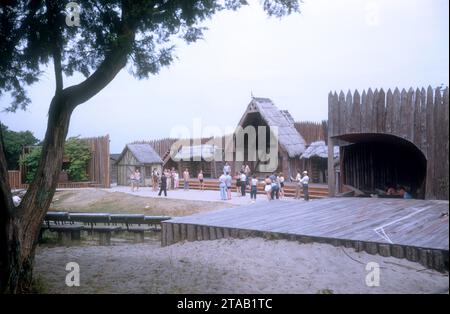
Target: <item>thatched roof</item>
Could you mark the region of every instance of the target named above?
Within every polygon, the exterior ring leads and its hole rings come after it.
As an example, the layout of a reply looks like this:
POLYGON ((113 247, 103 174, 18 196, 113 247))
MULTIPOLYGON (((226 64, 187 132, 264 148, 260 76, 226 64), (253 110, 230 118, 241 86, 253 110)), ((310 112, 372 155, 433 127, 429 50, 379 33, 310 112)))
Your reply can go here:
MULTIPOLYGON (((304 158, 306 159, 314 157, 327 158, 328 158, 328 146, 326 145, 324 141, 317 141, 310 144, 310 145, 305 151, 300 158, 304 158)), ((334 146, 334 158, 340 157, 339 156, 339 148, 338 146, 334 146)))
POLYGON ((175 156, 174 158, 178 160, 189 160, 193 158, 212 159, 214 158, 214 154, 217 149, 213 145, 205 144, 201 144, 203 145, 183 146, 181 148, 175 156))
POLYGON ((279 110, 269 98, 258 98, 254 97, 248 106, 246 111, 241 119, 239 123, 240 126, 245 127, 246 117, 247 119, 248 114, 258 112, 268 127, 278 127, 278 141, 282 149, 283 149, 288 153, 289 157, 296 157, 301 155, 305 150, 306 143, 302 136, 298 132, 294 126, 294 121, 288 110, 279 110))
POLYGON ((127 144, 122 153, 119 159, 119 161, 123 157, 127 150, 129 150, 139 163, 144 164, 163 163, 162 159, 161 158, 156 152, 150 144, 127 144))

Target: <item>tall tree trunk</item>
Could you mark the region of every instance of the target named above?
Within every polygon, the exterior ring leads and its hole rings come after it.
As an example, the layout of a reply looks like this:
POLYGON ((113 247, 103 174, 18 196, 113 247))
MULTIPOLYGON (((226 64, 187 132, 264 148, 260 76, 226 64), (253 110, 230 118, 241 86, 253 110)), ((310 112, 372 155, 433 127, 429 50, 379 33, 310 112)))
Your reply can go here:
MULTIPOLYGON (((19 206, 15 208, 11 200, 10 191, 6 191, 4 182, 2 182, 2 206, 6 207, 1 211, 0 226, 1 233, 0 244, 1 248, 0 261, 0 292, 13 293, 30 291, 31 285, 34 254, 41 225, 44 217, 51 203, 56 187, 63 157, 63 149, 73 107, 67 104, 67 99, 56 95, 51 102, 46 135, 44 140, 41 159, 35 176, 19 206)), ((0 157, 2 165, 2 171, 6 171, 3 165, 4 157, 0 157)), ((6 183, 8 190, 10 185, 6 183)))
MULTIPOLYGON (((135 25, 131 26, 125 21, 120 32, 120 39, 117 45, 105 58, 94 73, 78 85, 74 85, 62 90, 57 87, 57 92, 50 105, 47 129, 43 145, 42 154, 35 176, 19 206, 15 208, 12 202, 6 163, 2 145, 0 145, 0 293, 16 293, 29 291, 31 287, 32 274, 34 255, 38 237, 43 219, 51 203, 57 184, 59 174, 62 164, 64 143, 68 132, 71 114, 76 107, 94 96, 110 83, 126 64, 128 55, 131 51, 135 35, 135 25)), ((125 20, 131 11, 132 1, 124 1, 123 13, 125 20)))

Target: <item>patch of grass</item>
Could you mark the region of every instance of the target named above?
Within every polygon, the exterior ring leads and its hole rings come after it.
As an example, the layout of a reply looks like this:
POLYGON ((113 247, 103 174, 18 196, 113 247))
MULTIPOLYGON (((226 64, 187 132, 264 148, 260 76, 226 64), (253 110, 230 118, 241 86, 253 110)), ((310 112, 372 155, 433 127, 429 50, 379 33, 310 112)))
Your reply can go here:
POLYGON ((47 284, 43 278, 40 275, 33 277, 31 289, 31 293, 36 294, 44 294, 48 293, 49 289, 49 288, 47 284))

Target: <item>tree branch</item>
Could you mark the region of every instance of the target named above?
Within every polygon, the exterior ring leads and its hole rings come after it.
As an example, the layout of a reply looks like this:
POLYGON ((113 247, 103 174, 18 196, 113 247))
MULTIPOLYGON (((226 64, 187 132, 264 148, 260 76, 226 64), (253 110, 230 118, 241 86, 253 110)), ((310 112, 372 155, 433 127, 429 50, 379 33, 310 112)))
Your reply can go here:
POLYGON ((47 13, 48 23, 51 30, 51 37, 50 35, 51 43, 51 51, 53 59, 56 85, 55 95, 59 94, 63 89, 63 81, 61 61, 61 49, 59 46, 60 38, 61 34, 57 27, 59 26, 55 22, 58 13, 58 9, 55 3, 49 0, 46 0, 47 13))
POLYGON ((54 67, 56 86, 55 95, 60 93, 63 89, 63 77, 62 72, 61 57, 61 53, 59 48, 56 43, 53 48, 53 54, 52 52, 53 58, 54 67))

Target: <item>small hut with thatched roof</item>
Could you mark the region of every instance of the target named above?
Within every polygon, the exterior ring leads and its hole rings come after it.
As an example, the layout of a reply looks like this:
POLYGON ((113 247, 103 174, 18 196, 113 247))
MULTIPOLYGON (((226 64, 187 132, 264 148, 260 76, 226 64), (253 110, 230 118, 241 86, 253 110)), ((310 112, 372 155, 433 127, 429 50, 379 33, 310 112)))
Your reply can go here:
MULTIPOLYGON (((310 144, 300 158, 302 162, 302 170, 307 170, 311 179, 313 183, 326 183, 328 175, 328 148, 325 141, 315 141, 310 144)), ((334 149, 334 153, 333 157, 335 160, 339 158, 339 147, 335 145, 334 149)))

